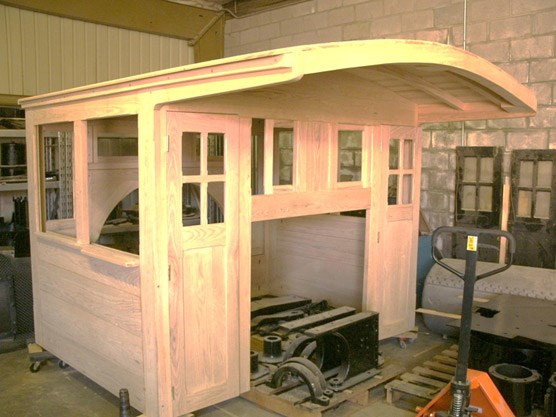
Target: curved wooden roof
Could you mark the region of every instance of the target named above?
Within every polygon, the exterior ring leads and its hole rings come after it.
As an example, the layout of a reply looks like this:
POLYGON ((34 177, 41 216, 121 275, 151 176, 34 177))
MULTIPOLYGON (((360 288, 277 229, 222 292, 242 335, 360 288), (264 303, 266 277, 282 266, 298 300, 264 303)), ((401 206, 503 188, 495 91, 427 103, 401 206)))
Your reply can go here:
POLYGON ((232 95, 253 100, 257 99, 260 106, 273 100, 287 102, 284 98, 313 101, 322 105, 326 114, 327 102, 332 112, 346 104, 346 109, 360 115, 356 119, 374 118, 379 121, 393 122, 380 111, 382 105, 392 112, 406 113, 412 124, 427 122, 532 116, 536 110, 536 100, 534 94, 507 73, 491 63, 469 52, 447 45, 423 41, 403 40, 368 40, 299 46, 238 56, 159 71, 21 100, 23 108, 41 107, 102 98, 133 95, 135 102, 148 102, 156 105, 187 100, 232 95))

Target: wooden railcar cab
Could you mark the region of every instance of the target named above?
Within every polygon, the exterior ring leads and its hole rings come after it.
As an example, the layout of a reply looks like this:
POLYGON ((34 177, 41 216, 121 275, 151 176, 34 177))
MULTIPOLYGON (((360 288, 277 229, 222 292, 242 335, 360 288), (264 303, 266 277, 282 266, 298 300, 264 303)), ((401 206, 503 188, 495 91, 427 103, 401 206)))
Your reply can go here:
POLYGON ((133 405, 149 417, 177 416, 240 394, 249 389, 250 297, 270 292, 328 299, 333 305, 347 305, 380 312, 380 338, 405 332, 414 325, 415 283, 421 156, 420 123, 428 122, 519 117, 535 114, 535 96, 506 73, 485 60, 451 46, 418 41, 374 40, 295 47, 235 57, 151 73, 21 100, 26 111, 29 170, 29 198, 36 336, 37 342, 113 393, 126 386, 130 391, 133 405), (363 218, 336 214, 355 211, 364 213, 363 218))

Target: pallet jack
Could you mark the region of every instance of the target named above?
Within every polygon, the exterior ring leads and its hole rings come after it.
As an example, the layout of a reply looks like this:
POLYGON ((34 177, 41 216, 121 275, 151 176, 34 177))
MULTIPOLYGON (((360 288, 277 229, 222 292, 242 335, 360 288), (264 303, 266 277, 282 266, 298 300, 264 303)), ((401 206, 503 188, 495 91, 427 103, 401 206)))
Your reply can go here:
POLYGON ((458 358, 455 373, 451 383, 442 390, 418 413, 416 417, 470 417, 474 416, 489 417, 516 417, 487 373, 480 371, 468 369, 474 289, 476 281, 501 272, 509 268, 512 264, 515 251, 515 239, 510 233, 498 230, 471 229, 459 227, 446 227, 438 227, 432 234, 432 255, 435 262, 460 278, 464 281, 459 342, 458 358), (479 244, 480 235, 488 235, 506 239, 508 243, 508 262, 503 266, 477 276, 476 270, 479 247, 485 247, 494 248, 490 245, 479 244), (440 260, 436 255, 435 250, 439 237, 448 234, 464 234, 467 241, 465 269, 463 273, 456 270, 440 260))

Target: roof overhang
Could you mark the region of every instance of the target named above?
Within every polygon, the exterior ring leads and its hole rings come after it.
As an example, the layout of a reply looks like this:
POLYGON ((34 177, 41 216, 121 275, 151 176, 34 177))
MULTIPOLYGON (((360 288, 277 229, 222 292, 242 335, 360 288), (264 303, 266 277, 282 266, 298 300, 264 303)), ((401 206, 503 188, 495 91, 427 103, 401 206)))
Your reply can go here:
POLYGON ((336 92, 345 91, 344 98, 352 93, 360 102, 378 100, 385 96, 392 102, 398 99, 402 108, 413 107, 417 124, 428 122, 489 119, 530 116, 536 113, 536 100, 534 94, 506 72, 484 59, 464 50, 447 45, 423 41, 403 40, 368 40, 299 46, 238 56, 154 72, 24 99, 19 102, 25 109, 131 94, 140 101, 144 99, 156 105, 244 92, 276 94, 277 88, 282 92, 297 93, 299 85, 305 85, 305 95, 310 94, 310 89, 332 89, 336 92), (373 95, 362 96, 365 86, 374 86, 373 95), (311 78, 319 81, 311 84, 311 78), (378 96, 375 90, 384 92, 378 96))

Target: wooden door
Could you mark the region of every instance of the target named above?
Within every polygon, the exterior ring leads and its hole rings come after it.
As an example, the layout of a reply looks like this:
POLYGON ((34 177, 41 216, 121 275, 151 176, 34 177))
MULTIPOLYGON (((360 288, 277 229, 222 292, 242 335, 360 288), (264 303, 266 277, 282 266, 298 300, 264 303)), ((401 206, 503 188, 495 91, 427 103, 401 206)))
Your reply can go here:
MULTIPOLYGON (((488 229, 500 229, 502 200, 502 159, 503 149, 498 147, 456 147, 457 164, 456 171, 456 191, 455 226, 488 229)), ((497 262, 499 258, 499 241, 497 237, 485 235, 484 242, 493 247, 484 247, 479 253, 479 261, 497 262)), ((465 259, 467 247, 466 238, 461 234, 453 234, 452 255, 456 258, 465 259)))
POLYGON ((372 174, 374 191, 370 210, 367 214, 367 249, 364 304, 365 309, 379 312, 379 324, 380 339, 398 335, 412 329, 414 325, 416 298, 416 271, 418 226, 419 222, 419 198, 421 162, 421 138, 419 129, 412 128, 383 126, 374 130, 374 149, 382 156, 373 158, 372 174))
POLYGON ((517 242, 514 264, 536 267, 556 269, 556 150, 514 150, 512 154, 512 185, 509 230, 515 237, 517 242))
POLYGON ((169 280, 169 299, 173 405, 175 417, 239 395, 239 347, 238 310, 239 214, 238 199, 239 123, 237 117, 232 116, 168 112, 167 121, 169 141, 168 150, 168 162, 169 280))

